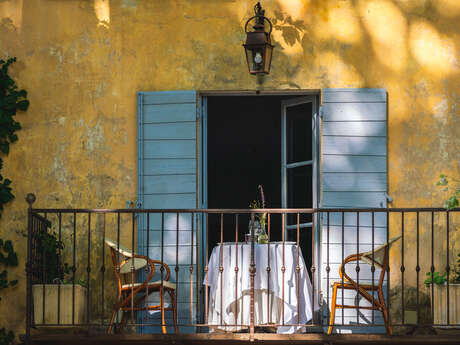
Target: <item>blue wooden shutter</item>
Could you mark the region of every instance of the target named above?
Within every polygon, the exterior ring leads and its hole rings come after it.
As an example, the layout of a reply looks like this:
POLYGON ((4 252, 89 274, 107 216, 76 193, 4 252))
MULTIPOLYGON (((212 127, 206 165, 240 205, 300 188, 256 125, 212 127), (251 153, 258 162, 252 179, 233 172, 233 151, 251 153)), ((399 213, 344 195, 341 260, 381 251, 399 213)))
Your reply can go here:
MULTIPOLYGON (((170 91, 166 92, 139 92, 138 97, 138 201, 143 209, 193 209, 197 207, 197 178, 196 174, 197 148, 196 127, 197 115, 197 96, 195 91, 170 91)), ((163 259, 171 269, 171 281, 177 283, 178 303, 178 323, 190 323, 190 262, 195 266, 196 238, 196 226, 192 246, 191 215, 180 214, 177 232, 177 214, 165 214, 163 259), (178 253, 176 251, 177 236, 179 245, 178 253), (176 277, 176 265, 180 269, 176 277)), ((162 255, 161 244, 161 214, 151 214, 149 222, 149 244, 146 236, 147 224, 146 215, 138 215, 138 251, 154 259, 160 260, 162 255)), ((160 322, 160 312, 149 316, 149 322, 160 322)), ((159 326, 141 330, 147 332, 161 332, 159 326)), ((172 324, 172 314, 166 311, 167 324, 172 324)), ((187 332, 184 326, 180 328, 181 332, 187 332)))
MULTIPOLYGON (((373 208, 386 207, 387 177, 387 94, 385 89, 324 89, 322 111, 322 206, 326 208, 373 208)), ((339 213, 330 213, 329 263, 330 269, 329 282, 339 278, 338 271, 342 258, 354 253, 371 250, 372 228, 371 213, 361 213, 359 217, 359 242, 357 235, 357 213, 346 213, 344 224, 344 250, 342 254, 342 219, 339 213)), ((327 220, 323 216, 322 243, 322 291, 325 299, 329 288, 329 300, 333 293, 326 282, 327 248, 327 220)), ((374 230, 375 247, 387 241, 386 213, 375 213, 374 230)), ((360 283, 371 283, 372 274, 367 264, 360 264, 360 283)), ((345 309, 345 324, 357 322, 356 310, 345 309)), ((345 291, 345 303, 354 304, 355 293, 345 291)), ((359 322, 371 321, 371 311, 359 310, 364 315, 359 322)), ((342 308, 336 311, 336 323, 342 323, 342 308)), ((375 323, 383 323, 380 312, 375 312, 375 323)), ((350 272, 352 277, 356 277, 356 272, 350 272)), ((341 296, 337 302, 341 305, 341 296)), ((375 274, 377 280, 379 275, 375 274)))

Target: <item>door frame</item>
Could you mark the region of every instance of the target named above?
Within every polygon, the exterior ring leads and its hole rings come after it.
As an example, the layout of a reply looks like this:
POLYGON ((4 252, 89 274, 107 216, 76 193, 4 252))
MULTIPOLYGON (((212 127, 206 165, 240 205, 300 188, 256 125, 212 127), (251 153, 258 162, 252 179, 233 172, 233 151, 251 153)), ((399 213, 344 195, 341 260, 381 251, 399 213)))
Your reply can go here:
MULTIPOLYGON (((316 96, 316 108, 312 111, 317 113, 312 115, 316 117, 314 134, 316 134, 316 149, 314 152, 317 158, 321 160, 321 125, 319 120, 320 108, 322 97, 322 89, 297 89, 293 90, 287 89, 285 90, 233 90, 229 91, 223 90, 197 90, 197 158, 197 207, 202 208, 207 208, 207 176, 201 172, 207 171, 207 134, 206 130, 207 126, 207 97, 218 96, 262 96, 260 97, 269 96, 316 96)), ((317 164, 316 171, 317 175, 316 192, 314 196, 316 199, 316 206, 313 200, 314 207, 319 207, 321 203, 321 164, 317 164)))
MULTIPOLYGON (((197 157, 197 208, 206 209, 208 205, 207 194, 207 174, 202 172, 207 172, 207 98, 215 96, 226 96, 230 97, 253 96, 267 97, 272 96, 316 96, 315 108, 312 112, 315 127, 313 133, 315 145, 312 159, 315 161, 313 175, 316 176, 316 182, 313 186, 313 208, 319 208, 322 202, 321 145, 321 133, 320 110, 322 99, 322 89, 297 89, 293 90, 287 89, 285 90, 234 90, 230 91, 222 90, 197 90, 197 157)), ((315 243, 314 244, 315 254, 312 258, 312 265, 316 266, 315 276, 313 280, 315 291, 320 291, 321 287, 321 270, 319 266, 321 263, 321 221, 319 216, 315 215, 314 220, 315 229, 314 234, 315 243)), ((204 281, 201 275, 203 272, 206 252, 203 245, 206 240, 206 225, 204 219, 197 217, 197 229, 201 229, 201 233, 197 235, 197 264, 198 276, 197 283, 204 281)), ((203 303, 197 303, 198 313, 204 320, 204 314, 201 309, 203 303)), ((196 291, 201 291, 200 295, 204 297, 202 284, 196 291)), ((280 108, 280 118, 281 118, 283 105, 280 108)))

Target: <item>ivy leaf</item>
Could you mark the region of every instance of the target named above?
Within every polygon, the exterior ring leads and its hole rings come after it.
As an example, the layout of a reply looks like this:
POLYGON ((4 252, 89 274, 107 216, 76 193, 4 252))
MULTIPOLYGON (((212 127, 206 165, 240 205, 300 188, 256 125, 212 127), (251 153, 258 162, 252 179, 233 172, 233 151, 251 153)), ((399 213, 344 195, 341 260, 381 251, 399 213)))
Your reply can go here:
POLYGON ((28 109, 29 105, 29 101, 27 100, 23 100, 19 101, 16 105, 18 109, 22 111, 26 111, 28 109))
POLYGON ((18 140, 18 136, 16 134, 12 134, 10 135, 9 136, 10 142, 14 142, 18 140))
POLYGON ((8 155, 9 151, 9 143, 4 143, 0 144, 0 151, 1 151, 7 155, 8 155))
POLYGON ((451 209, 459 206, 459 201, 456 196, 455 194, 448 199, 446 201, 444 206, 446 207, 444 208, 451 209))

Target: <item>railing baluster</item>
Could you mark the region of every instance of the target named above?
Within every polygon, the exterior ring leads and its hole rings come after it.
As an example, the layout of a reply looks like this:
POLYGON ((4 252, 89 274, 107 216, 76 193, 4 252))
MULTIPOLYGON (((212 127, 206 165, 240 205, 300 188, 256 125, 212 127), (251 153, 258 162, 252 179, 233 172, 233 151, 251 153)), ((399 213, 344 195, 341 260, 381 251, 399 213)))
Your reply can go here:
POLYGON ((76 263, 76 214, 77 213, 73 212, 73 254, 72 263, 73 261, 72 268, 72 325, 75 325, 75 283, 76 263))
POLYGON ((255 294, 254 287, 256 271, 255 260, 254 250, 255 252, 254 242, 255 238, 254 229, 254 214, 255 213, 251 212, 251 252, 250 271, 249 269, 250 277, 250 341, 254 340, 255 324, 254 313, 255 309, 254 302, 255 304, 254 292, 255 294))
POLYGON ((401 230, 402 234, 401 255, 401 287, 402 285, 401 294, 401 303, 402 323, 404 326, 405 322, 405 315, 404 294, 404 274, 405 270, 404 261, 404 229, 404 220, 405 220, 404 216, 404 212, 402 212, 401 215, 401 230))
POLYGON ((26 343, 29 344, 30 342, 30 332, 32 325, 32 299, 33 301, 32 292, 32 258, 35 254, 32 247, 33 243, 33 224, 32 209, 33 199, 32 194, 27 194, 26 200, 29 206, 27 216, 27 247, 26 270, 26 287, 27 291, 26 302, 26 343))
POLYGON ((64 273, 65 272, 61 272, 61 262, 62 248, 61 250, 62 244, 62 213, 58 213, 58 241, 59 245, 58 247, 57 266, 57 270, 59 277, 56 278, 58 278, 57 287, 57 323, 59 326, 60 322, 60 312, 61 307, 60 303, 61 287, 61 275, 63 279, 64 273))
POLYGON ((88 250, 87 255, 87 286, 88 290, 87 291, 87 321, 88 328, 89 330, 90 318, 90 278, 91 266, 90 268, 91 262, 91 257, 90 253, 91 247, 91 212, 88 212, 88 229, 87 233, 88 239, 87 246, 88 250))
MULTIPOLYGON (((360 230, 359 227, 360 215, 359 211, 357 212, 356 213, 356 219, 357 239, 357 254, 360 253, 359 246, 360 239, 359 238, 359 234, 360 230)), ((359 260, 356 261, 356 266, 355 268, 357 276, 357 281, 356 279, 358 290, 360 289, 360 284, 359 279, 360 269, 359 260)), ((359 317, 360 319, 359 305, 359 301, 357 304, 357 313, 356 313, 357 323, 358 325, 360 324, 359 317)), ((359 292, 358 295, 359 297, 359 292)))
POLYGON ((315 283, 316 285, 315 276, 316 271, 315 260, 315 217, 312 213, 312 220, 311 243, 312 249, 311 247, 312 257, 312 264, 311 268, 312 278, 311 282, 312 286, 311 298, 312 304, 312 325, 314 325, 316 321, 315 320, 315 283))
POLYGON ((192 211, 191 216, 191 239, 190 252, 191 250, 190 259, 190 268, 189 266, 190 274, 190 324, 193 324, 194 320, 193 313, 193 273, 194 269, 193 264, 193 256, 194 250, 193 252, 194 240, 194 214, 192 211))
POLYGON ((419 211, 417 211, 416 214, 416 242, 417 240, 416 247, 416 262, 417 260, 416 267, 416 302, 417 322, 417 327, 420 323, 420 318, 419 297, 419 281, 420 263, 419 250, 420 252, 419 243, 419 236, 420 238, 419 229, 419 211))
MULTIPOLYGON (((43 253, 42 262, 43 260, 42 275, 43 279, 42 296, 42 303, 43 301, 42 308, 42 312, 43 310, 42 317, 42 323, 46 325, 45 312, 45 308, 46 304, 45 299, 46 294, 45 293, 45 286, 47 278, 46 265, 47 253, 46 255, 45 247, 43 243, 43 239, 42 238, 42 242, 43 250, 42 248, 43 253)), ((45 233, 47 232, 47 228, 45 224, 41 223, 38 226, 38 231, 41 232, 45 233)), ((47 219, 47 213, 44 213, 44 218, 47 219)))
POLYGON ((285 293, 284 289, 285 281, 285 222, 286 214, 282 212, 282 264, 281 268, 282 276, 282 315, 282 325, 286 324, 285 323, 284 313, 285 293))
POLYGON ((271 270, 270 259, 270 252, 271 230, 271 213, 267 213, 268 240, 267 245, 267 269, 266 267, 267 273, 267 293, 268 291, 267 298, 267 322, 270 324, 272 320, 271 315, 272 317, 270 310, 270 276, 271 270))
MULTIPOLYGON (((341 231, 342 237, 341 243, 342 249, 341 253, 342 255, 342 259, 341 261, 343 264, 344 260, 344 234, 345 227, 344 229, 345 215, 343 210, 342 212, 342 227, 341 231)), ((343 265, 341 269, 342 269, 341 276, 342 300, 342 306, 345 306, 344 305, 344 279, 343 274, 345 271, 345 266, 343 265)), ((342 307, 342 326, 344 326, 344 308, 342 307)))
MULTIPOLYGON (((150 252, 149 254, 150 246, 150 214, 151 213, 147 212, 146 217, 146 248, 144 252, 147 257, 150 257, 150 252)), ((149 285, 147 282, 146 287, 146 297, 147 295, 146 301, 145 320, 145 324, 148 324, 148 312, 149 304, 148 300, 149 292, 149 285)), ((149 276, 149 270, 151 269, 149 263, 147 262, 145 266, 145 278, 146 280, 149 276)), ((141 330, 142 332, 144 328, 142 326, 141 330)), ((145 229, 141 229, 142 232, 145 229)))
POLYGON ((224 271, 223 262, 223 213, 221 213, 220 216, 220 242, 219 247, 220 245, 219 265, 219 269, 220 283, 219 281, 220 287, 220 325, 222 328, 223 324, 223 290, 222 292, 223 286, 223 269, 224 271))
POLYGON ((177 312, 179 301, 179 257, 178 253, 179 247, 179 220, 180 222, 179 212, 177 212, 176 215, 176 263, 175 267, 176 279, 176 294, 175 298, 176 302, 176 308, 175 306, 176 311, 176 315, 178 314, 177 312))
POLYGON ((209 229, 208 227, 209 221, 208 223, 209 216, 208 212, 207 214, 206 212, 206 224, 205 229, 206 227, 205 254, 205 266, 204 270, 205 276, 205 323, 208 324, 208 266, 209 262, 208 255, 209 257, 208 250, 208 241, 209 243, 208 236, 209 229))
POLYGON ((450 278, 450 274, 449 253, 449 232, 450 228, 449 211, 448 209, 446 212, 446 255, 447 263, 446 261, 447 285, 447 325, 450 325, 450 283, 449 285, 450 278))
MULTIPOLYGON (((388 255, 386 259, 387 275, 387 294, 388 314, 388 322, 390 326, 392 324, 391 319, 391 300, 389 297, 389 292, 391 287, 390 272, 390 259, 389 261, 390 253, 390 247, 388 250, 388 255)), ((389 210, 387 207, 386 214, 386 228, 387 226, 386 233, 386 243, 389 243, 390 237, 389 238, 390 231, 389 210)))
MULTIPOLYGON (((160 305, 161 321, 161 325, 163 333, 166 333, 165 315, 164 310, 164 270, 165 270, 163 265, 161 265, 160 268, 160 305)), ((164 221, 165 215, 163 211, 161 214, 161 261, 163 264, 164 260, 164 221)))
MULTIPOLYGON (((321 270, 322 264, 323 266, 322 259, 317 255, 320 254, 315 252, 315 258, 316 256, 319 260, 318 262, 320 266, 318 268, 318 299, 319 315, 320 327, 323 328, 324 326, 323 308, 324 302, 323 304, 324 293, 322 289, 322 274, 321 270)), ((317 222, 318 232, 319 238, 322 238, 322 220, 323 214, 322 212, 318 210, 314 210, 313 213, 312 218, 315 214, 317 211, 316 215, 318 223, 317 222)))
MULTIPOLYGON (((375 215, 373 211, 371 214, 371 220, 372 232, 371 236, 372 236, 371 242, 372 252, 372 261, 371 270, 372 276, 371 278, 372 282, 372 286, 374 286, 375 265, 374 262, 374 248, 375 236, 374 219, 375 215)), ((376 310, 372 309, 372 324, 376 323, 375 322, 375 311, 376 310)), ((375 293, 376 292, 372 291, 372 296, 375 300, 375 293)), ((375 307, 375 303, 373 302, 371 307, 375 307)))
MULTIPOLYGON (((329 282, 330 276, 330 213, 331 212, 327 211, 327 232, 326 253, 326 279, 327 301, 327 305, 330 305, 330 292, 329 294, 330 288, 330 280, 329 282)), ((328 326, 330 326, 329 321, 328 322, 328 326)), ((335 320, 332 322, 335 323, 335 320)))
MULTIPOLYGON (((117 265, 116 269, 118 278, 120 278, 120 224, 121 218, 120 220, 121 215, 120 212, 117 212, 117 240, 116 245, 117 243, 116 259, 117 265)), ((119 285, 117 288, 117 294, 116 311, 117 309, 116 317, 116 321, 117 327, 119 324, 119 304, 121 296, 121 293, 119 285)))
POLYGON ((298 212, 297 215, 297 234, 296 232, 297 237, 296 250, 297 250, 296 257, 296 290, 297 310, 297 324, 300 324, 300 302, 299 298, 300 292, 300 288, 299 284, 300 278, 300 268, 299 264, 300 252, 300 246, 299 248, 300 241, 299 237, 300 235, 300 216, 298 212))
POLYGON ((104 326, 104 304, 105 298, 104 300, 105 282, 105 243, 106 223, 106 213, 103 213, 103 219, 102 240, 102 256, 101 277, 101 282, 102 286, 101 295, 101 325, 104 326))
POLYGON ((433 277, 435 269, 434 262, 434 212, 431 212, 431 266, 430 270, 431 274, 431 303, 431 319, 435 324, 434 319, 434 312, 435 308, 434 299, 434 281, 433 277))
MULTIPOLYGON (((130 272, 131 278, 131 310, 134 310, 134 294, 135 274, 135 268, 134 263, 135 259, 133 255, 131 262, 130 272)), ((131 213, 131 223, 132 227, 131 242, 131 252, 134 256, 135 250, 135 213, 131 213)), ((134 312, 131 312, 131 324, 134 324, 134 312)))
MULTIPOLYGON (((238 274, 239 270, 238 261, 238 240, 239 242, 238 233, 239 229, 238 224, 238 214, 235 214, 235 269, 234 267, 235 273, 235 311, 234 309, 235 321, 236 325, 238 325, 238 317, 237 319, 238 313, 238 274)), ((241 323, 242 325, 242 320, 241 323)))

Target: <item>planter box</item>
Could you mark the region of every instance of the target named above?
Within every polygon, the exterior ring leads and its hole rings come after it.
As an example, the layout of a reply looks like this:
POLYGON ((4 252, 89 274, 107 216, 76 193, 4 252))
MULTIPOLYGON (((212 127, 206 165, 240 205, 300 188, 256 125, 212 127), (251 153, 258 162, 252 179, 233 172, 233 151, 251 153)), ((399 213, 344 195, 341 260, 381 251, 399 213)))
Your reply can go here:
MULTIPOLYGON (((436 285, 435 283, 433 293, 434 291, 434 299, 430 299, 434 304, 434 308, 433 312, 434 316, 433 322, 434 326, 439 325, 447 325, 447 285, 436 285)), ((460 325, 460 284, 449 284, 449 325, 460 325)), ((428 287, 431 297, 431 287, 432 286, 428 287)), ((432 307, 433 310, 433 304, 432 307)))
MULTIPOLYGON (((35 325, 58 324, 58 285, 54 284, 46 284, 44 285, 32 285, 34 314, 34 321, 35 325), (45 297, 45 310, 44 321, 43 319, 43 297, 45 297), (43 287, 45 291, 43 295, 43 287)), ((73 286, 68 284, 60 284, 60 311, 59 324, 66 325, 72 325, 72 302, 73 286)), ((75 324, 81 324, 86 323, 86 308, 87 288, 83 287, 80 285, 75 285, 74 323, 75 324)))

